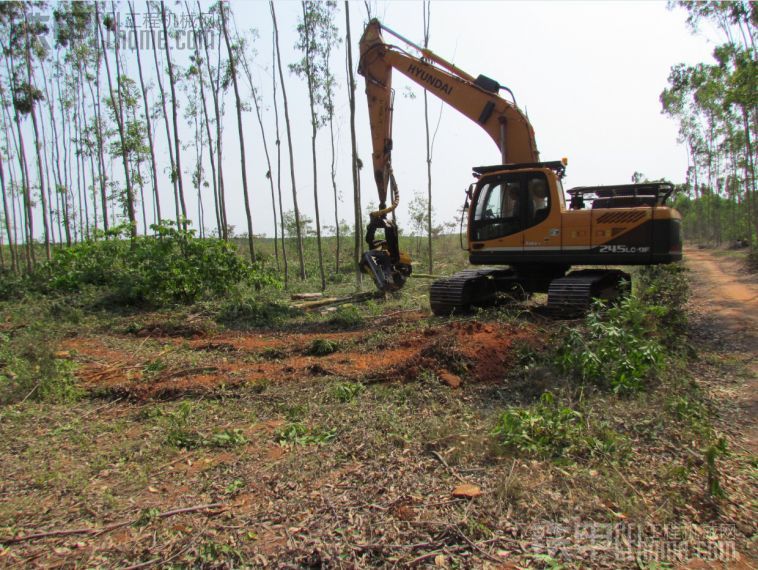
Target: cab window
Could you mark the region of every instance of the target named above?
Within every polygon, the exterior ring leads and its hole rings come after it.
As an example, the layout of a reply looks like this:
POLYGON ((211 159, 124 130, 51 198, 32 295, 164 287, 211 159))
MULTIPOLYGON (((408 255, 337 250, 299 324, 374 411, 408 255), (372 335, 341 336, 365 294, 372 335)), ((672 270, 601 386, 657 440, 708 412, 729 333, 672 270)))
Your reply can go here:
POLYGON ((506 236, 521 230, 521 203, 521 184, 519 179, 495 181, 482 187, 474 217, 474 240, 486 240, 506 236))
POLYGON ((550 208, 550 196, 547 178, 541 173, 536 173, 528 176, 527 181, 527 192, 528 219, 527 228, 537 224, 547 219, 550 208))

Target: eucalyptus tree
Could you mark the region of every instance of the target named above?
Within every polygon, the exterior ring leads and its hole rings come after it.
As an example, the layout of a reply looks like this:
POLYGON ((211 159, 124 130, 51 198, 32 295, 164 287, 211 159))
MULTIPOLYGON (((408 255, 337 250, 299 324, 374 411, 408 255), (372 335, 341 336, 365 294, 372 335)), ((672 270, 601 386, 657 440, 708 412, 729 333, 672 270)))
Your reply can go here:
MULTIPOLYGON (((157 164, 155 154, 152 130, 152 126, 147 86, 144 77, 141 56, 141 38, 139 33, 135 28, 134 32, 135 48, 139 79, 142 96, 146 135, 150 154, 150 171, 152 183, 153 199, 156 217, 158 223, 162 218, 158 183, 157 164)), ((129 0, 128 3, 130 13, 133 22, 136 22, 133 1, 129 0)))
POLYGON ((185 230, 187 226, 186 222, 187 214, 186 205, 183 187, 183 182, 181 166, 181 152, 178 128, 178 102, 176 94, 176 76, 174 72, 170 46, 171 40, 168 30, 166 4, 163 0, 159 1, 161 21, 164 35, 167 68, 171 97, 171 101, 174 141, 174 148, 176 164, 176 170, 175 175, 177 179, 178 191, 182 218, 181 225, 185 230))
MULTIPOLYGON (((174 194, 175 218, 177 227, 180 227, 182 214, 180 210, 179 188, 178 184, 179 178, 179 172, 175 156, 172 133, 170 127, 167 109, 166 96, 162 78, 163 71, 158 59, 159 45, 156 40, 154 31, 151 25, 150 30, 151 45, 153 53, 156 75, 156 82, 159 89, 162 115, 166 133, 166 139, 169 156, 170 166, 170 178, 172 183, 174 194)), ((146 4, 148 20, 152 22, 152 2, 148 1, 146 4)), ((164 39, 168 42, 168 37, 164 39)))
MULTIPOLYGON (((430 136, 428 99, 428 91, 423 89, 424 105, 425 131, 427 174, 427 213, 426 222, 427 228, 428 270, 431 275, 433 273, 432 216, 432 158, 430 136)), ((430 29, 431 2, 426 0, 422 3, 424 48, 428 48, 430 29)))
MULTIPOLYGON (((203 128, 204 116, 201 109, 199 81, 184 81, 183 85, 186 96, 183 116, 188 127, 192 130, 195 155, 194 162, 191 172, 191 182, 197 196, 197 213, 198 229, 200 237, 204 237, 204 228, 203 187, 208 187, 203 164, 203 155, 202 151, 204 141, 203 128)), ((186 72, 186 79, 194 78, 198 70, 193 61, 186 72)))
MULTIPOLYGON (((12 3, 0 3, 0 23, 2 33, 0 37, 4 59, 7 83, 10 87, 10 99, 13 112, 13 121, 16 131, 13 136, 15 140, 14 145, 21 175, 21 184, 24 207, 25 246, 27 269, 30 273, 36 261, 33 245, 34 239, 33 206, 31 191, 31 182, 20 116, 31 111, 35 103, 41 99, 42 94, 25 81, 23 61, 19 63, 18 58, 25 58, 26 51, 25 47, 24 16, 25 6, 17 1, 12 3)), ((5 100, 2 106, 6 106, 5 100)))
POLYGON ((256 258, 255 251, 253 231, 252 216, 250 207, 251 203, 248 186, 243 122, 242 115, 243 106, 238 83, 238 64, 240 46, 236 42, 233 47, 230 39, 227 9, 223 2, 219 0, 218 9, 221 19, 221 25, 228 56, 228 65, 224 79, 227 83, 231 80, 234 90, 240 151, 242 183, 248 234, 248 244, 251 261, 255 262, 256 258))
MULTIPOLYGON (((185 6, 187 17, 191 23, 193 36, 194 53, 191 59, 191 64, 187 71, 188 78, 197 78, 202 106, 202 122, 205 129, 211 174, 211 179, 213 192, 214 210, 217 226, 218 236, 222 237, 222 221, 220 213, 218 195, 218 181, 214 154, 213 139, 210 127, 210 117, 208 111, 205 90, 205 84, 203 70, 203 58, 200 53, 200 44, 202 40, 195 25, 195 18, 190 9, 189 3, 185 0, 185 6)), ((202 167, 202 152, 198 149, 196 170, 202 167)), ((198 207, 202 208, 202 201, 198 207)))
POLYGON ((14 238, 11 228, 11 213, 7 193, 5 175, 3 167, 3 160, 2 153, 0 153, 0 189, 2 192, 2 202, 4 223, 11 260, 11 268, 14 273, 18 270, 17 260, 17 256, 14 238))
POLYGON ((277 217, 271 161, 268 146, 268 141, 262 117, 260 97, 253 81, 249 63, 247 56, 247 43, 244 38, 241 38, 235 27, 236 43, 238 47, 239 61, 246 76, 254 105, 257 120, 261 134, 264 152, 268 169, 266 175, 270 186, 272 205, 274 232, 275 258, 277 269, 280 269, 279 257, 277 217))
POLYGON ((290 65, 290 69, 299 76, 307 78, 311 123, 311 141, 314 199, 317 246, 322 291, 326 288, 321 236, 320 213, 318 191, 317 134, 324 121, 323 109, 326 98, 325 94, 327 79, 324 69, 324 61, 328 60, 327 45, 336 38, 337 30, 333 23, 333 14, 336 6, 334 0, 326 0, 322 2, 307 0, 302 2, 302 16, 297 27, 298 39, 295 47, 302 53, 302 59, 298 62, 290 65))
POLYGON ((109 102, 117 127, 120 144, 119 148, 123 164, 126 206, 126 211, 131 228, 130 232, 132 237, 136 237, 137 227, 131 174, 129 160, 124 108, 123 99, 119 52, 119 37, 115 15, 115 4, 112 2, 112 12, 103 18, 103 26, 113 33, 116 70, 116 89, 114 90, 108 55, 108 48, 103 30, 100 24, 100 15, 98 3, 95 3, 95 19, 100 38, 108 83, 110 97, 109 102))
POLYGON ((296 182, 295 175, 293 147, 287 95, 284 80, 284 76, 279 43, 279 34, 274 5, 272 0, 269 4, 272 17, 274 32, 274 41, 276 49, 276 54, 278 73, 282 92, 289 156, 290 173, 292 192, 298 255, 300 275, 301 281, 306 278, 304 259, 302 224, 300 222, 300 213, 297 200, 296 182))
POLYGON ((350 25, 349 1, 345 0, 346 34, 346 62, 348 82, 348 93, 350 113, 351 157, 351 170, 353 186, 354 212, 354 252, 353 259, 356 275, 356 284, 359 289, 362 284, 362 273, 359 266, 360 261, 362 241, 362 219, 359 175, 355 120, 355 93, 356 87, 353 69, 352 44, 350 25))
MULTIPOLYGON (((45 249, 46 257, 50 259, 50 232, 44 170, 41 151, 41 139, 37 116, 37 105, 43 98, 42 90, 37 89, 34 68, 47 56, 46 37, 49 30, 42 20, 34 17, 30 12, 34 9, 46 9, 45 3, 10 2, 0 5, 0 26, 2 26, 2 44, 10 86, 19 146, 22 153, 22 170, 25 181, 25 197, 28 234, 28 248, 34 239, 33 226, 33 204, 31 194, 31 180, 23 142, 21 123, 22 116, 31 118, 34 136, 33 141, 37 167, 37 182, 42 210, 45 249)), ((30 256, 33 262, 33 249, 30 256)))
MULTIPOLYGON (((228 239, 228 227, 225 198, 225 192, 223 172, 222 132, 223 100, 221 96, 222 84, 220 76, 221 70, 221 35, 217 33, 217 61, 215 69, 211 66, 209 36, 213 36, 206 27, 206 19, 203 15, 199 0, 197 4, 199 16, 198 21, 201 39, 205 56, 205 64, 213 101, 216 132, 216 159, 217 197, 218 217, 220 221, 220 230, 219 234, 224 240, 228 239)), ((198 71, 202 74, 202 68, 198 71)))
POLYGON ((289 271, 287 254, 283 206, 281 180, 281 147, 278 104, 277 95, 277 84, 276 73, 274 69, 276 66, 276 37, 274 32, 272 32, 272 96, 275 121, 275 133, 276 137, 275 141, 277 160, 277 169, 276 169, 279 210, 279 219, 281 232, 282 248, 282 253, 284 268, 284 282, 285 288, 288 288, 289 282, 289 271))
POLYGON ((323 48, 320 54, 320 65, 323 76, 323 108, 329 127, 331 156, 330 171, 334 202, 335 234, 336 243, 335 262, 335 273, 339 273, 340 269, 341 237, 338 207, 339 198, 336 177, 336 158, 334 124, 334 92, 336 81, 331 69, 331 57, 332 49, 341 43, 334 20, 337 5, 333 2, 324 11, 324 17, 319 34, 323 48))

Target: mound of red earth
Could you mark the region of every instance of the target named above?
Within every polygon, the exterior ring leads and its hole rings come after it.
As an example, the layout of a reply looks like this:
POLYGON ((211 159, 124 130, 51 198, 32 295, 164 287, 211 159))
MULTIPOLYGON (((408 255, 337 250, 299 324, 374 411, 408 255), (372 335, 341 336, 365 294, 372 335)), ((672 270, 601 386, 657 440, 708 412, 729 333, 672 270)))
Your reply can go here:
POLYGON ((396 332, 391 325, 383 327, 377 337, 376 331, 326 332, 289 334, 223 333, 195 339, 161 338, 147 345, 145 339, 125 336, 71 338, 62 346, 78 363, 77 375, 85 387, 98 392, 141 399, 179 397, 187 394, 208 392, 223 386, 230 388, 262 382, 298 381, 305 378, 336 377, 354 380, 389 381, 413 381, 424 371, 432 372, 454 389, 463 383, 499 381, 503 379, 515 358, 514 344, 535 344, 539 342, 537 331, 529 325, 516 326, 497 322, 459 321, 410 331, 396 332), (336 352, 325 356, 310 355, 309 347, 316 339, 331 340, 337 347, 336 352))
POLYGON ((390 366, 382 375, 388 379, 413 380, 423 371, 432 371, 453 388, 462 377, 469 382, 485 382, 502 380, 509 367, 513 365, 515 355, 514 343, 535 343, 535 332, 531 328, 524 329, 498 323, 484 323, 477 321, 451 323, 443 326, 426 329, 421 334, 402 341, 401 346, 408 346, 412 352, 409 357, 390 366))

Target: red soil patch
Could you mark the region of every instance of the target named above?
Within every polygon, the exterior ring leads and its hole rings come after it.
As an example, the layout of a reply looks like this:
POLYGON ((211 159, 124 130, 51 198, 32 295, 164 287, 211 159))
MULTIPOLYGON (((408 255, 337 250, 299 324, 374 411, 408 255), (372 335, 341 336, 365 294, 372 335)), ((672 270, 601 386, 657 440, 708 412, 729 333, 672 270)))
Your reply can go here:
POLYGON ((386 330, 387 342, 376 347, 366 344, 373 339, 368 331, 265 335, 253 333, 227 333, 186 341, 166 339, 163 345, 146 348, 142 340, 119 338, 110 343, 119 347, 106 346, 101 339, 88 337, 70 339, 63 347, 72 353, 79 366, 77 374, 85 387, 140 399, 176 397, 190 393, 208 392, 223 386, 232 387, 264 381, 295 381, 307 378, 329 376, 357 379, 398 380, 414 380, 424 370, 462 376, 464 382, 485 382, 502 380, 513 361, 513 342, 535 342, 536 334, 533 329, 502 324, 470 321, 449 323, 417 331, 398 333, 394 338, 391 328, 386 330), (158 371, 150 370, 151 364, 171 353, 189 348, 195 353, 190 353, 192 364, 170 364, 158 371), (307 355, 307 349, 315 339, 326 339, 339 343, 338 352, 322 357, 307 355))

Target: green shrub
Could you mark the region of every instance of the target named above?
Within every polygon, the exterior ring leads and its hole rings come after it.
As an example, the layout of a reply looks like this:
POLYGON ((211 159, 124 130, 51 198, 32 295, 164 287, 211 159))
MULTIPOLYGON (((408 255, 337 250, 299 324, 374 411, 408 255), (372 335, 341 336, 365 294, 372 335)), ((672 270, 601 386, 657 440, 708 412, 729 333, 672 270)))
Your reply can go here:
POLYGON ((354 399, 365 390, 365 386, 363 384, 354 382, 341 382, 333 386, 332 392, 334 397, 340 402, 345 403, 352 401, 354 399))
POLYGON ((315 339, 309 346, 307 350, 306 349, 307 354, 315 356, 324 356, 335 353, 339 350, 339 346, 337 342, 326 339, 315 339))
POLYGON ((683 346, 682 339, 687 323, 686 305, 688 301, 690 292, 687 276, 688 269, 681 263, 673 264, 640 267, 636 272, 635 280, 635 295, 643 305, 655 307, 661 340, 671 347, 683 346))
POLYGON ((75 364, 69 360, 56 357, 54 350, 56 344, 53 336, 38 323, 21 328, 13 333, 0 333, 0 403, 5 404, 27 399, 51 402, 66 402, 76 400, 83 393, 74 375, 75 364))
POLYGON ((169 221, 152 227, 158 236, 141 236, 129 240, 128 226, 120 226, 109 231, 105 239, 84 242, 55 251, 53 259, 42 266, 28 281, 43 292, 77 292, 86 287, 106 288, 110 303, 120 305, 143 305, 162 306, 174 303, 192 303, 202 298, 225 295, 239 284, 248 284, 257 288, 278 283, 275 278, 257 265, 250 264, 237 255, 234 245, 219 239, 198 239, 193 230, 176 229, 169 221))
POLYGON ((336 430, 311 429, 301 422, 292 422, 276 431, 275 435, 277 442, 281 445, 297 445, 301 446, 312 445, 323 445, 331 442, 336 436, 336 430))
POLYGON ((510 450, 543 458, 583 458, 612 453, 617 450, 620 436, 605 426, 591 425, 588 419, 578 411, 568 407, 562 407, 556 402, 552 393, 545 392, 538 403, 526 408, 511 407, 501 415, 495 428, 494 433, 500 444, 510 450))
POLYGON ((216 319, 221 323, 228 325, 246 327, 270 327, 278 325, 288 319, 300 314, 300 311, 283 304, 250 298, 229 300, 222 305, 216 319))
POLYGON ((645 306, 634 296, 628 296, 617 305, 607 308, 599 302, 587 316, 583 327, 564 330, 564 341, 557 351, 555 361, 560 372, 577 375, 581 382, 591 382, 611 389, 618 394, 629 394, 642 390, 650 373, 663 363, 665 349, 657 339, 655 322, 656 310, 645 306))
POLYGON ((344 305, 339 307, 329 321, 330 324, 340 328, 355 328, 363 324, 363 317, 357 308, 352 305, 344 305))

